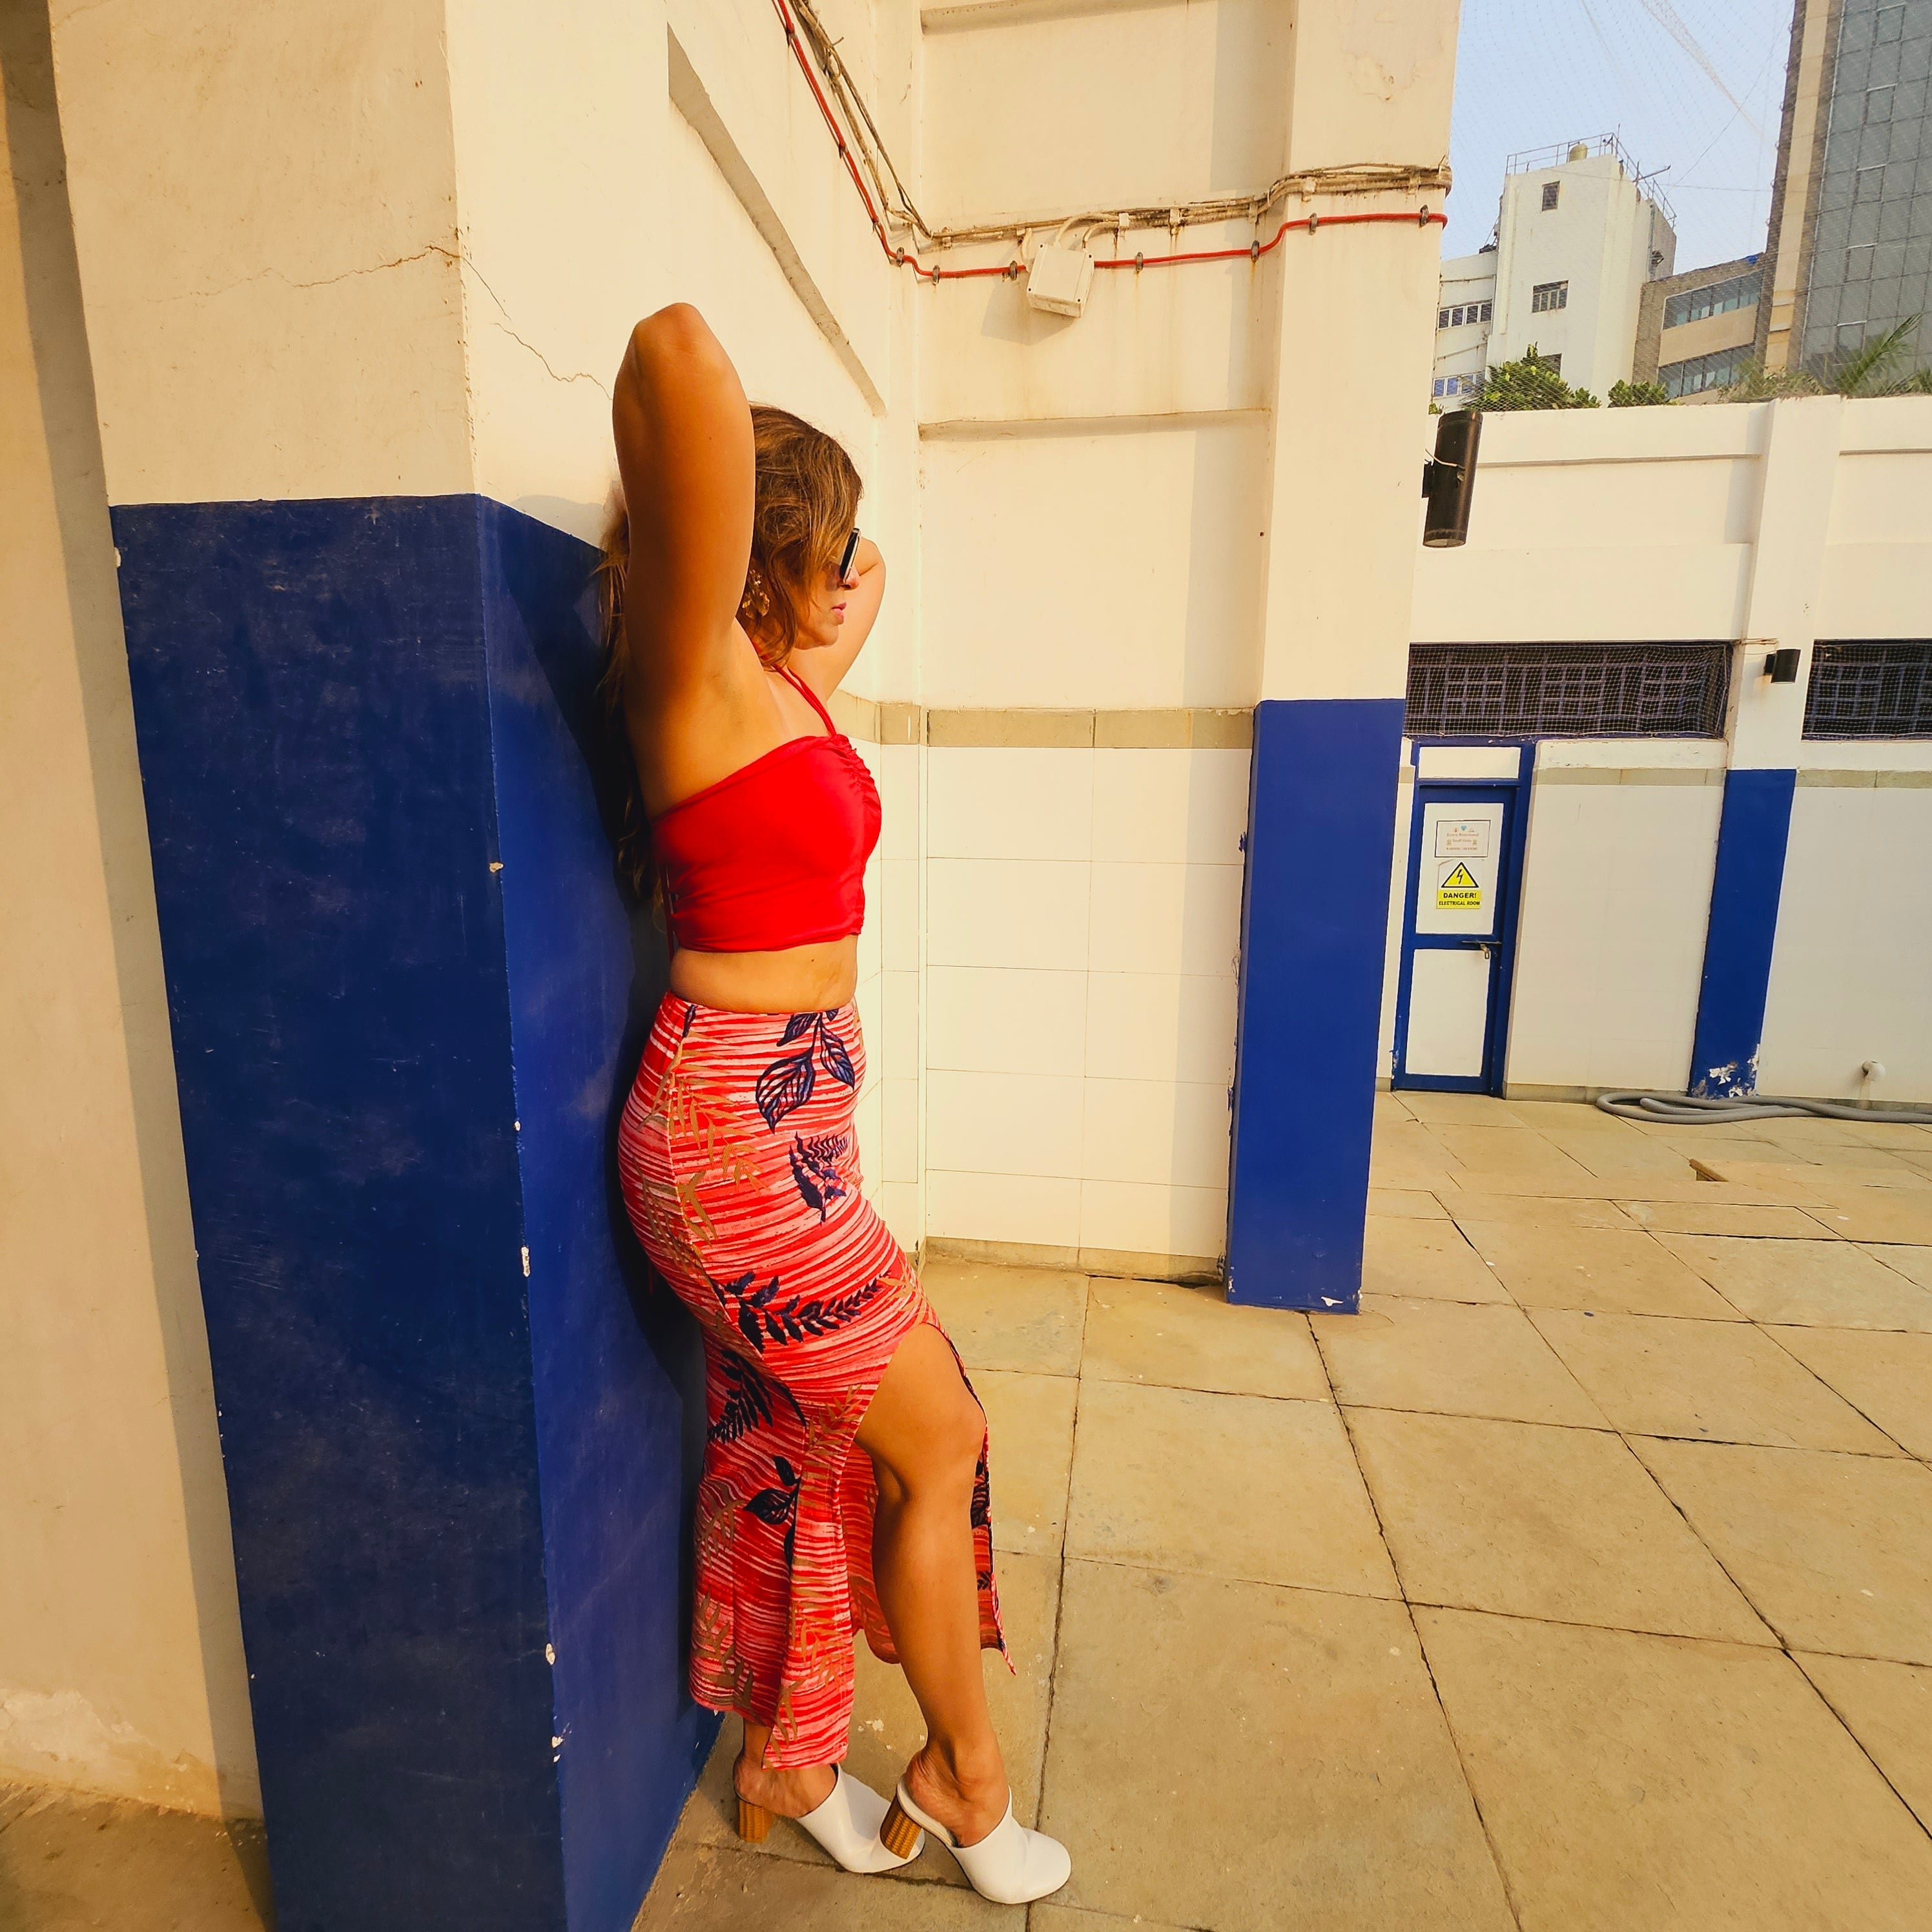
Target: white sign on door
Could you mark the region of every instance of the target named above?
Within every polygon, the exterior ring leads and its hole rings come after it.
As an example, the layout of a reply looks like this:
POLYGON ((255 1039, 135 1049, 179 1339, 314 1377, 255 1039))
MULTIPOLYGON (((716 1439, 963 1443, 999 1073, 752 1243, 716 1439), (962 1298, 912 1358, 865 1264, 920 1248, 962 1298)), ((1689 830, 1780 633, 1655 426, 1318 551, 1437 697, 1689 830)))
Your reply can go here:
POLYGON ((1499 800, 1496 804, 1426 804, 1414 886, 1415 929, 1418 934, 1486 938, 1495 936, 1505 803, 1499 800))

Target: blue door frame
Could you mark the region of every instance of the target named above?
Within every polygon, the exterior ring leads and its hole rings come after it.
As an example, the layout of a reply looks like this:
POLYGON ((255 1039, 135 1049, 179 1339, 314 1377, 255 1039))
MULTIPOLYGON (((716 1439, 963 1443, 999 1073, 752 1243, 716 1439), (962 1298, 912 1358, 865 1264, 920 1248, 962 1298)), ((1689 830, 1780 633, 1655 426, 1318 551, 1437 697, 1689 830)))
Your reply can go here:
POLYGON ((1502 1093, 1504 1072, 1522 874, 1534 757, 1534 741, 1436 738, 1414 741, 1410 749, 1411 766, 1418 774, 1412 790, 1400 960, 1390 1074, 1391 1087, 1403 1090, 1502 1093), (1425 790, 1430 802, 1492 802, 1501 794, 1508 797, 1505 844, 1497 873, 1500 903, 1495 961, 1492 968, 1482 1070, 1472 1076, 1407 1075, 1402 1070, 1407 1046, 1413 962, 1417 947, 1455 946, 1468 942, 1455 938, 1417 934, 1416 923, 1425 790), (1420 753, 1425 749, 1459 746, 1514 749, 1519 760, 1514 778, 1424 779, 1420 777, 1420 753))

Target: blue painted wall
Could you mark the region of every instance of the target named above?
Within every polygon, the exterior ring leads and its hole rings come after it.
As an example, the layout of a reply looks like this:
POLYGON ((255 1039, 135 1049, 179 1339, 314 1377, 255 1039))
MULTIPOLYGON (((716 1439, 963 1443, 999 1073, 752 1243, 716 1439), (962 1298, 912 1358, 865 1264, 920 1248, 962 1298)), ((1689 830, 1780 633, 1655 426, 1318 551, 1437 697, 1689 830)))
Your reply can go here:
POLYGON ((1360 1288, 1403 701, 1390 700, 1265 700, 1256 709, 1242 941, 1228 1246, 1230 1299, 1280 1307, 1354 1309, 1360 1288))
POLYGON ((281 1932, 616 1931, 628 1924, 710 1732, 681 1694, 680 1520, 692 1457, 690 1340, 668 1297, 646 1292, 612 1191, 608 1127, 634 1048, 637 958, 598 824, 598 777, 610 752, 586 700, 595 650, 583 612, 586 547, 493 505, 460 497, 117 508, 114 518, 185 1136, 281 1932))
POLYGON ((1796 781, 1792 770, 1734 770, 1726 772, 1688 1090, 1692 1095, 1712 1097, 1748 1096, 1755 1091, 1796 781))
POLYGON ((488 673, 526 1234, 531 1253, 530 1316, 560 1754, 566 1886, 572 1932, 628 1928, 718 1726, 685 1696, 682 1660, 691 1583, 688 1514, 704 1452, 703 1360, 696 1330, 670 1291, 652 1279, 623 1216, 614 1165, 616 1124, 665 978, 663 940, 647 914, 634 917, 616 885, 605 829, 617 824, 625 748, 598 706, 595 602, 584 586, 595 553, 551 528, 485 500, 479 507, 488 673))

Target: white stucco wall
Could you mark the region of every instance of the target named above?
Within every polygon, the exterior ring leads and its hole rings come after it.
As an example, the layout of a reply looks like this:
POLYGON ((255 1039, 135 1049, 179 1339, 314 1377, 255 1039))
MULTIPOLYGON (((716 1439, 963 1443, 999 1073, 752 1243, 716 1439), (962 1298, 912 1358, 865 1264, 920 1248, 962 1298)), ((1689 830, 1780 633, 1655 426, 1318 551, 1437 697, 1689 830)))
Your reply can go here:
MULTIPOLYGON (((1724 740, 1546 740, 1540 748, 1526 858, 1507 1073, 1513 1088, 1682 1087, 1688 1070, 1725 766, 1797 769, 1798 780, 1760 1072, 1763 1091, 1856 1095, 1861 1062, 1876 1058, 1888 1068, 1882 1098, 1932 1096, 1932 976, 1926 965, 1932 874, 1924 856, 1932 742, 1811 740, 1801 736, 1805 685, 1814 640, 1932 636, 1932 406, 1918 398, 1496 415, 1486 421, 1468 544, 1419 554, 1413 634, 1430 643, 1737 640, 1724 740), (1765 652, 1782 643, 1804 653, 1797 685, 1774 686, 1761 674, 1765 652)), ((1394 1038, 1393 995, 1384 1018, 1384 1052, 1394 1038)))
POLYGON ((0 716, 0 900, 8 914, 0 959, 0 1782, 74 1786, 210 1814, 260 1811, 226 1504, 195 1261, 157 920, 102 464, 44 17, 18 7, 0 13, 9 170, 0 188, 0 505, 10 552, 0 593, 9 678, 0 716))

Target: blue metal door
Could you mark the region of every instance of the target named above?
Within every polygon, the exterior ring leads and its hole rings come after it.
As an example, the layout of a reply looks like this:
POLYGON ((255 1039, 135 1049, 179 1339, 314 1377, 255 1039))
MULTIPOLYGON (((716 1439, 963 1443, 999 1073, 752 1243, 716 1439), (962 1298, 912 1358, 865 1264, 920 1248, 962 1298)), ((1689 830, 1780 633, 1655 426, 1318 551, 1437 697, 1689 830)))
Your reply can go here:
POLYGON ((1501 1092, 1527 786, 1518 779, 1416 782, 1414 794, 1392 1077, 1395 1088, 1501 1092))

